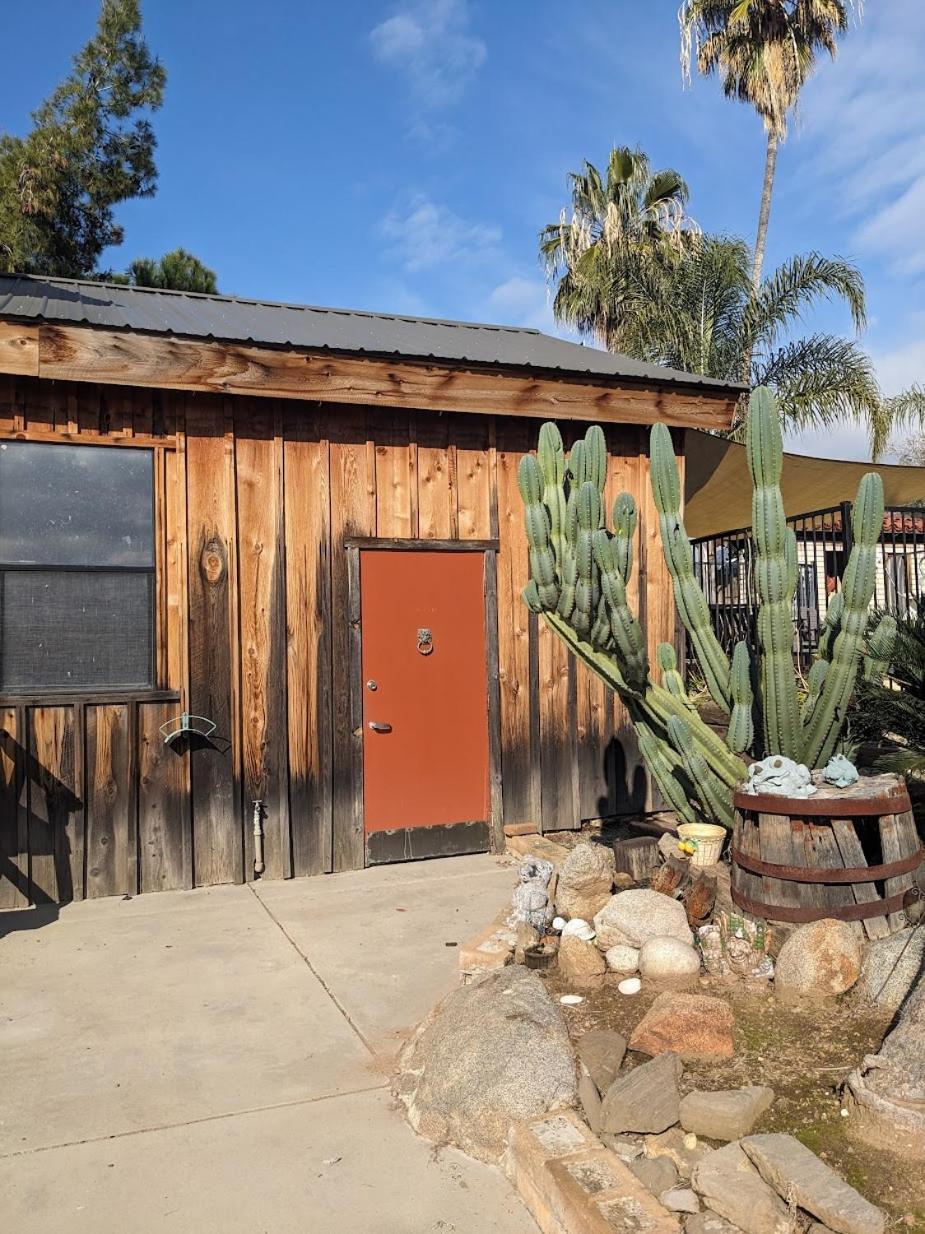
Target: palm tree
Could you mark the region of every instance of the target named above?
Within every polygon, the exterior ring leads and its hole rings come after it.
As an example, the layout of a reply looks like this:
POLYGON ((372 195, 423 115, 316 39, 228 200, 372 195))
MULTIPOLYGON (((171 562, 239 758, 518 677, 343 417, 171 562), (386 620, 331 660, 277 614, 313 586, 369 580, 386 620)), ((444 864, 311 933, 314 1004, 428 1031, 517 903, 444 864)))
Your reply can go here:
POLYGON ((670 168, 653 172, 643 150, 618 147, 611 150, 605 173, 587 161, 580 172, 570 173, 571 215, 564 208, 557 223, 546 226, 540 234, 540 255, 550 279, 558 279, 554 308, 556 317, 595 337, 607 347, 612 330, 618 329, 627 279, 633 277, 641 261, 659 261, 682 250, 697 228, 685 211, 689 189, 680 174, 670 168))
POLYGON ((682 67, 687 75, 694 47, 699 71, 705 75, 716 73, 721 77, 725 95, 751 104, 763 119, 767 135, 765 169, 751 275, 752 287, 757 291, 761 282, 778 147, 787 130, 787 122, 801 89, 814 69, 818 52, 824 51, 834 58, 837 51, 837 36, 847 28, 849 3, 838 0, 684 0, 679 11, 682 67))
POLYGON ((856 330, 865 325, 865 294, 861 273, 849 262, 812 253, 790 259, 752 288, 749 247, 742 239, 707 235, 691 239, 685 251, 666 263, 640 262, 625 288, 618 328, 609 332, 608 347, 654 363, 734 382, 740 380, 743 353, 751 358, 747 384, 771 386, 780 402, 782 412, 793 429, 831 425, 847 421, 867 425, 874 459, 882 452, 898 423, 913 423, 925 414, 925 392, 913 389, 893 400, 882 397, 870 358, 853 340, 821 332, 794 338, 793 325, 821 299, 840 301, 848 308, 856 330))

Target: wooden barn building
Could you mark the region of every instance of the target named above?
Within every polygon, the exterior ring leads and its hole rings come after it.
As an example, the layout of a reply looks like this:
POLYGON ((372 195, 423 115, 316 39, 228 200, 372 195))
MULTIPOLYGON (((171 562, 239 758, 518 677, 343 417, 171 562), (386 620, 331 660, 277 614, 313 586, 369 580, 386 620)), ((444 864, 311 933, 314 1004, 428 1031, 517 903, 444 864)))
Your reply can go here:
POLYGON ((658 419, 678 429, 728 426, 739 390, 522 329, 417 319, 33 277, 6 276, 0 287, 0 907, 249 880, 262 846, 265 878, 313 875, 381 862, 497 846, 505 822, 533 821, 549 830, 646 806, 648 788, 619 705, 528 612, 519 597, 528 573, 516 468, 545 418, 557 419, 567 439, 595 421, 605 425, 611 453, 609 488, 633 492, 641 510, 635 594, 651 644, 674 637, 675 617, 647 475, 647 426, 658 419))

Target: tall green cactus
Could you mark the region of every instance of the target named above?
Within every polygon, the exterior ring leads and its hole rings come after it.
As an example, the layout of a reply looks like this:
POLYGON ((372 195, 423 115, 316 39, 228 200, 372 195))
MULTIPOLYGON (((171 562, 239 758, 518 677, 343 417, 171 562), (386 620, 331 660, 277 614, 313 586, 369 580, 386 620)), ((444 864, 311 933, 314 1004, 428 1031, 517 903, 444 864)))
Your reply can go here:
POLYGON ((670 644, 659 644, 655 677, 648 660, 645 635, 628 601, 638 514, 632 496, 622 493, 612 509, 613 531, 607 529, 604 502, 608 457, 604 431, 593 425, 566 456, 558 429, 550 423, 541 428, 538 453, 520 461, 519 484, 524 503, 531 577, 523 591, 525 603, 543 618, 569 649, 621 697, 635 726, 641 753, 662 795, 685 821, 705 818, 731 825, 731 792, 744 777, 744 758, 779 753, 820 767, 838 743, 861 659, 866 654, 865 671, 876 674, 889 659, 892 636, 887 622, 866 642, 867 614, 873 592, 875 552, 883 517, 882 484, 872 473, 862 479, 853 515, 854 543, 841 592, 832 599, 802 713, 798 707, 793 659, 792 607, 797 578, 796 542, 786 523, 780 491, 782 445, 777 406, 770 392, 759 388, 750 398, 746 452, 753 483, 753 528, 757 551, 754 567, 759 602, 756 645, 736 644, 731 663, 713 631, 708 603, 695 574, 692 548, 681 518, 681 487, 670 434, 663 424, 653 426, 650 445, 651 478, 666 563, 672 578, 677 608, 713 698, 730 717, 725 740, 706 724, 688 697, 670 644))

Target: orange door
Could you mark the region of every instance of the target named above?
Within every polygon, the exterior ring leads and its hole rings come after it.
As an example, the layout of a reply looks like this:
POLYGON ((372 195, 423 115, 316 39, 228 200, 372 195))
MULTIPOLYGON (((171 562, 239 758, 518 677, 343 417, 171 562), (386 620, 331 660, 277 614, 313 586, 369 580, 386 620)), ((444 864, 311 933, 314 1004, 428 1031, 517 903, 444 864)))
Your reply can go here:
MULTIPOLYGON (((363 550, 360 561, 364 743, 364 813, 367 838, 389 831, 478 823, 486 842, 455 851, 487 846, 489 809, 489 757, 484 574, 486 557, 478 551, 363 550)), ((454 850, 437 844, 429 852, 418 834, 388 854, 381 834, 378 845, 368 842, 370 860, 388 860, 454 850)))

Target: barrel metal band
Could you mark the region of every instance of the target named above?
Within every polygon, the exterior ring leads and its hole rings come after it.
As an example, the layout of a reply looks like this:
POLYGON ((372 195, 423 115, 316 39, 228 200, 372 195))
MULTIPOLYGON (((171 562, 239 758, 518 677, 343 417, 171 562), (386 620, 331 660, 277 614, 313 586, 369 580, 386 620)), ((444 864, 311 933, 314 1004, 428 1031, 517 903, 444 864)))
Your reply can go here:
POLYGON ((735 905, 751 915, 773 921, 793 923, 807 923, 828 918, 833 918, 844 921, 858 921, 902 911, 907 893, 902 892, 885 899, 859 904, 840 906, 822 906, 799 907, 774 905, 752 899, 733 887, 730 894, 735 905))
POLYGON ((733 803, 736 809, 743 812, 762 813, 794 818, 823 817, 829 818, 868 817, 875 818, 893 814, 902 814, 912 810, 911 801, 907 789, 898 785, 894 790, 871 797, 839 797, 824 796, 803 798, 792 798, 774 794, 751 794, 739 789, 734 792, 733 803))
POLYGON ((790 866, 762 861, 736 848, 732 850, 731 857, 736 866, 755 874, 795 882, 819 884, 850 884, 879 881, 908 873, 916 869, 925 859, 925 849, 921 848, 914 853, 900 860, 878 865, 846 868, 790 866))

